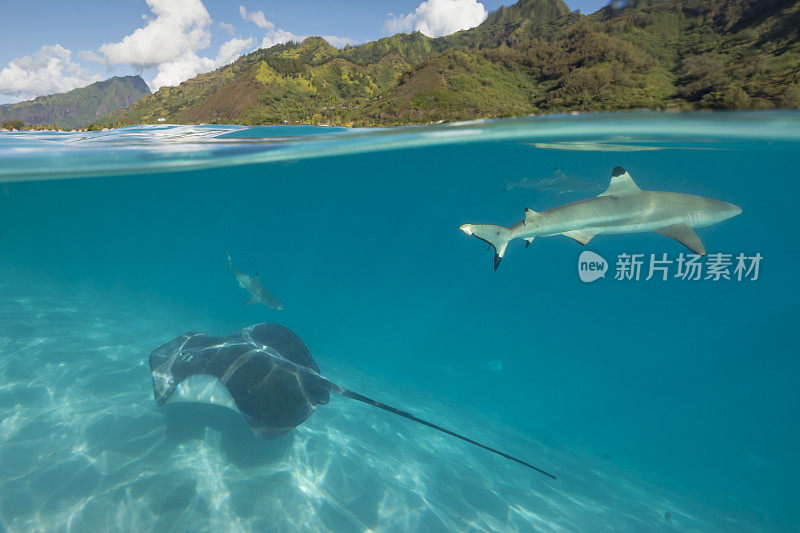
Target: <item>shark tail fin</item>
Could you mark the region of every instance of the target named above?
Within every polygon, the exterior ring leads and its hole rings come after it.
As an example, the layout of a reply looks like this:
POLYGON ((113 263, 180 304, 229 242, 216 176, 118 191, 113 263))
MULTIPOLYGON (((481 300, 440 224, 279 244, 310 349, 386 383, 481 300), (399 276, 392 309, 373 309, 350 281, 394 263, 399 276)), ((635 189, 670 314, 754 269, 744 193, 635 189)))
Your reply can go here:
POLYGON ((468 235, 473 235, 487 243, 495 249, 494 265, 494 269, 497 269, 504 255, 508 243, 513 237, 512 231, 508 228, 502 226, 485 224, 465 224, 459 227, 463 231, 468 235))
POLYGON ((227 259, 230 271, 234 269, 231 256, 229 251, 226 251, 227 259))

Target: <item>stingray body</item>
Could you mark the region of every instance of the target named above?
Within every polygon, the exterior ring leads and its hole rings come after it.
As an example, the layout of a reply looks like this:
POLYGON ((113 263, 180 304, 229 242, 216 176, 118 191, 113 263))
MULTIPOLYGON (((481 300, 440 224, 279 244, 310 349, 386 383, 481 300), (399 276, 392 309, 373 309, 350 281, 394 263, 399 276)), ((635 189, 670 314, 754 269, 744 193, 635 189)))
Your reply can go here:
POLYGON ((200 332, 188 332, 152 351, 149 359, 156 402, 160 407, 174 396, 181 396, 183 400, 208 401, 233 408, 241 414, 256 435, 264 439, 272 439, 285 433, 304 422, 314 411, 317 406, 328 404, 332 392, 391 412, 450 435, 533 469, 554 479, 554 476, 528 463, 398 409, 374 400, 338 385, 320 375, 319 369, 305 344, 294 332, 278 324, 255 324, 227 337, 216 337, 200 332))

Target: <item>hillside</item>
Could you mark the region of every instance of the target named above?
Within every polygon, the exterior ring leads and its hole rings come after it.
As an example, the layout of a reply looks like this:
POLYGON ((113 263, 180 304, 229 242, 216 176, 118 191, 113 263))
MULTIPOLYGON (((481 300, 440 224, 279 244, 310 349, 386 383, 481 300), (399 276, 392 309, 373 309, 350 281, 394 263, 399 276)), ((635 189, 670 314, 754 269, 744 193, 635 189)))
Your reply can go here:
POLYGON ((638 108, 673 109, 759 109, 800 107, 800 0, 631 0, 622 8, 607 7, 589 16, 571 12, 561 0, 525 0, 492 13, 481 26, 436 40, 418 33, 402 34, 339 51, 318 37, 254 52, 214 72, 202 74, 175 87, 166 87, 101 122, 110 125, 156 122, 159 118, 178 123, 209 122, 251 124, 307 123, 322 124, 385 125, 570 111, 612 110, 638 108))
POLYGON ((67 92, 37 98, 33 100, 12 104, 0 105, 0 121, 19 120, 29 125, 51 125, 65 129, 82 128, 116 110, 130 106, 145 96, 150 94, 150 90, 140 76, 127 76, 125 77, 115 77, 67 92))

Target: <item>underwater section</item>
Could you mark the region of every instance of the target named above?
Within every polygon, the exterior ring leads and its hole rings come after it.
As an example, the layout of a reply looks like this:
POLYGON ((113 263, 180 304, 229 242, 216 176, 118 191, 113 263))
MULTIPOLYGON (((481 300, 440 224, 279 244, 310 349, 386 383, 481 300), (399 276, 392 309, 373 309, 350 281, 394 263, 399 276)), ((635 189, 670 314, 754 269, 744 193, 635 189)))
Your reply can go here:
POLYGON ((800 244, 794 231, 799 194, 800 113, 653 113, 559 116, 372 130, 219 126, 149 126, 94 133, 6 133, 0 140, 0 530, 346 531, 788 531, 800 528, 793 480, 799 476, 800 361, 794 348, 800 303, 796 282, 800 244), (557 480, 403 417, 334 394, 295 429, 272 440, 260 440, 237 411, 200 402, 156 404, 149 355, 185 332, 200 331, 222 337, 261 322, 279 323, 300 335, 326 379, 553 472, 557 480), (692 253, 685 234, 634 233, 582 235, 510 239, 497 270, 489 246, 458 228, 465 225, 514 226, 535 213, 598 196, 624 173, 642 190, 690 194, 741 210, 693 229, 705 249, 698 278, 679 270, 692 253))

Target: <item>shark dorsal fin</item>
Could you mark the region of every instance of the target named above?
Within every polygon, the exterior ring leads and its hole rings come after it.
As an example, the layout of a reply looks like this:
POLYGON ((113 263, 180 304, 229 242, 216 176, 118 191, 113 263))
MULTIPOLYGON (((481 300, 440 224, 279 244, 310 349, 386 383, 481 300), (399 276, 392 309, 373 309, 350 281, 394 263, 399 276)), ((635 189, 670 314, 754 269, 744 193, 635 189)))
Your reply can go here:
POLYGON ((637 192, 641 190, 636 184, 628 172, 623 168, 618 166, 613 169, 610 183, 606 191, 598 196, 621 196, 637 192))
POLYGON ((527 208, 525 208, 525 219, 526 221, 530 219, 538 214, 537 212, 531 209, 527 208))

